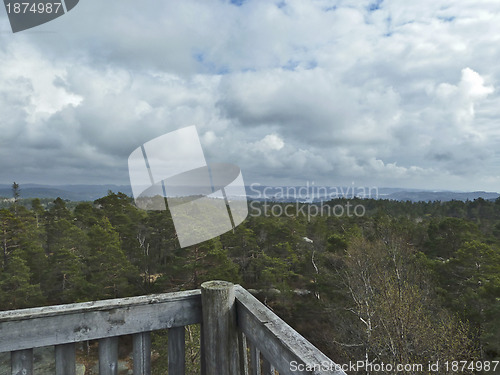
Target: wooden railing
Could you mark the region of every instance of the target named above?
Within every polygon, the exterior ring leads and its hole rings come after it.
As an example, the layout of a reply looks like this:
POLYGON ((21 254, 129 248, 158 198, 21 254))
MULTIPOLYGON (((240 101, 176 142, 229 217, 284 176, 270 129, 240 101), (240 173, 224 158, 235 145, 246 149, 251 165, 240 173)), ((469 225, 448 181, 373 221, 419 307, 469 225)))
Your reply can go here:
POLYGON ((261 303, 241 286, 221 281, 211 281, 203 284, 199 290, 45 307, 0 312, 0 352, 11 352, 11 375, 33 375, 33 348, 55 346, 56 375, 75 375, 75 343, 90 340, 99 340, 99 375, 116 375, 118 367, 118 337, 124 335, 133 335, 133 375, 149 375, 151 371, 151 331, 168 329, 168 375, 185 375, 185 325, 201 324, 200 354, 202 375, 216 375, 325 374, 346 375, 332 361, 261 303))

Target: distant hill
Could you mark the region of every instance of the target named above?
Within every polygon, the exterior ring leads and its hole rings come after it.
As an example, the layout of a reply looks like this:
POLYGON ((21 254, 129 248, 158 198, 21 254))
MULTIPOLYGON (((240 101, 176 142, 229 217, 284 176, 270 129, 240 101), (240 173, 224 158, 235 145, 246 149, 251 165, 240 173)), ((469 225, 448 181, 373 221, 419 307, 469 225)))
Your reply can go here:
MULTIPOLYGON (((247 197, 256 200, 265 200, 287 202, 316 202, 329 200, 337 198, 350 198, 357 197, 362 198, 385 199, 401 201, 443 201, 458 200, 463 201, 481 198, 488 200, 494 200, 500 197, 500 193, 479 191, 469 192, 438 191, 398 188, 367 188, 356 187, 286 186, 251 185, 246 187, 247 197)), ((54 185, 29 184, 21 184, 21 198, 60 198, 72 201, 93 201, 106 195, 110 190, 116 193, 121 192, 131 196, 132 194, 131 187, 127 185, 54 185)), ((0 197, 11 198, 12 194, 11 185, 0 184, 0 197)))
POLYGON ((482 198, 486 200, 494 200, 500 197, 500 193, 479 191, 471 192, 437 191, 401 188, 386 188, 339 186, 335 187, 317 186, 275 186, 253 185, 247 187, 247 197, 257 200, 269 200, 285 202, 292 202, 296 201, 307 202, 315 202, 326 201, 337 198, 352 198, 356 197, 361 198, 384 199, 403 201, 445 201, 458 200, 462 201, 471 200, 482 198))
POLYGON ((418 191, 412 192, 404 191, 400 191, 389 194, 385 197, 380 197, 383 198, 401 201, 411 201, 415 202, 420 201, 442 201, 461 200, 459 201, 474 200, 480 198, 487 200, 495 200, 500 197, 500 194, 493 192, 476 191, 474 192, 460 192, 440 191, 436 192, 428 191, 418 191))
MULTIPOLYGON (((93 201, 107 195, 108 191, 110 190, 116 193, 121 192, 131 196, 132 192, 130 186, 124 185, 54 185, 26 184, 24 185, 20 184, 20 194, 21 198, 55 198, 59 197, 63 199, 74 201, 93 201)), ((0 184, 0 197, 12 198, 12 190, 10 185, 4 185, 0 184)))

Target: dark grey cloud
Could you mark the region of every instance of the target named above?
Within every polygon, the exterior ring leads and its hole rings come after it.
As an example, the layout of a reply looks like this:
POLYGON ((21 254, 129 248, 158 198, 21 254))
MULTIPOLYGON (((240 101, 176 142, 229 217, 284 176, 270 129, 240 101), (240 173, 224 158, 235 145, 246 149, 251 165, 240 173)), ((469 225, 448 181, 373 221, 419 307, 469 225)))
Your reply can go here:
POLYGON ((465 0, 460 2, 424 0, 414 4, 394 1, 287 1, 279 4, 265 0, 250 0, 242 2, 190 0, 147 3, 128 0, 117 2, 86 0, 65 16, 25 33, 10 34, 6 14, 0 13, 0 151, 1 182, 80 183, 128 183, 127 160, 129 153, 146 141, 180 127, 196 124, 208 161, 238 163, 248 183, 277 184, 315 182, 319 184, 356 184, 498 191, 500 143, 498 92, 500 77, 498 40, 500 35, 500 3, 465 0))

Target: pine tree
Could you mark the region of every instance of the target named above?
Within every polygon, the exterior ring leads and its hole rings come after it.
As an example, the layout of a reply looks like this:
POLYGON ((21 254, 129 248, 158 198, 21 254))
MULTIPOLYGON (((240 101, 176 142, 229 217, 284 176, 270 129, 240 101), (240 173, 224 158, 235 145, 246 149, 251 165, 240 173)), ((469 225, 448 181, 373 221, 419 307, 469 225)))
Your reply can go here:
POLYGON ((16 253, 12 254, 6 266, 0 272, 0 305, 1 309, 6 310, 37 306, 43 303, 44 299, 39 285, 33 285, 30 281, 30 271, 24 260, 16 253))
POLYGON ((6 209, 0 209, 0 245, 2 250, 1 263, 1 268, 6 268, 9 262, 11 253, 20 247, 20 244, 23 227, 21 221, 10 211, 6 209))
POLYGON ((100 299, 122 297, 133 294, 140 283, 139 272, 129 261, 120 247, 119 235, 114 229, 108 219, 105 217, 100 220, 98 224, 92 226, 88 233, 88 252, 86 255, 86 276, 91 288, 91 293, 90 297, 94 299, 100 299))

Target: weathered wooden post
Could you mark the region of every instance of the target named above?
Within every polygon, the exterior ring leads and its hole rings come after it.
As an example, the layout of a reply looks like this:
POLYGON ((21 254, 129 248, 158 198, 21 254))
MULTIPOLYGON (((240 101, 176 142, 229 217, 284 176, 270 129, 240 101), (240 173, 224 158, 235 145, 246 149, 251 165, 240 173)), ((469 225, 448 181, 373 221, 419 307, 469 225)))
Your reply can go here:
POLYGON ((238 340, 238 336, 236 324, 236 312, 234 284, 224 281, 210 281, 202 284, 201 289, 203 321, 203 333, 206 371, 206 375, 236 375, 240 374, 239 365, 238 340))
POLYGON ((25 349, 27 350, 22 350, 11 352, 11 370, 12 375, 16 375, 20 374, 25 375, 33 375, 33 349, 25 349))
POLYGON ((151 374, 151 336, 150 332, 141 332, 133 335, 133 375, 144 375, 151 374))
POLYGON ((67 343, 69 344, 57 345, 55 347, 55 357, 56 375, 76 375, 76 362, 75 343, 67 343))
POLYGON ((118 337, 108 337, 99 340, 99 375, 118 375, 118 337))

